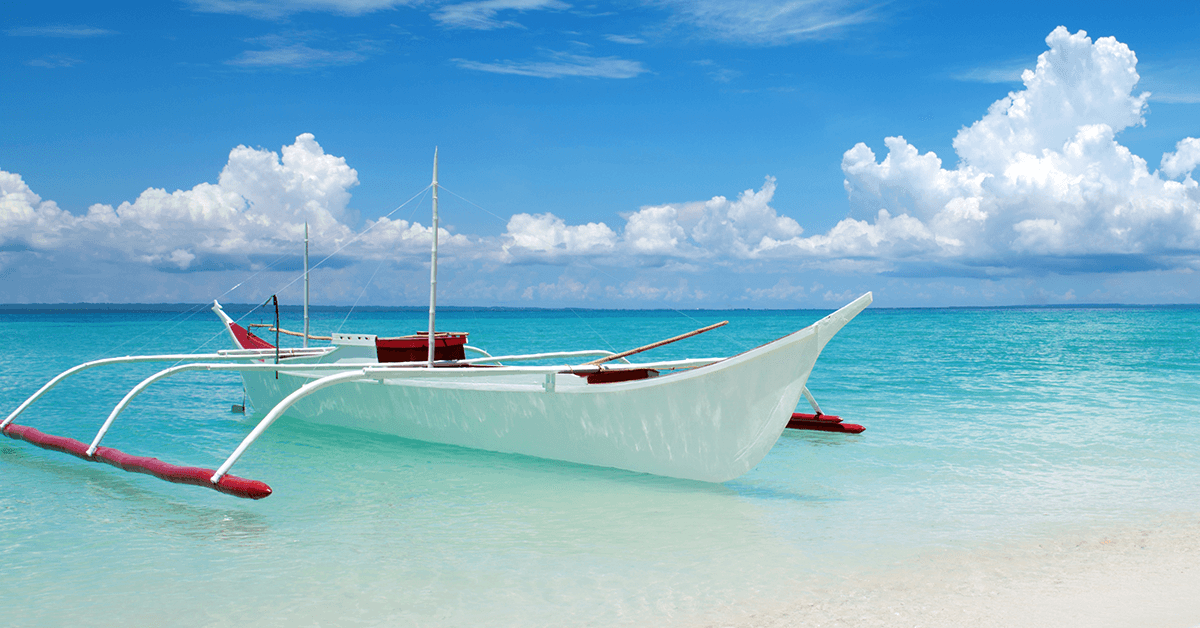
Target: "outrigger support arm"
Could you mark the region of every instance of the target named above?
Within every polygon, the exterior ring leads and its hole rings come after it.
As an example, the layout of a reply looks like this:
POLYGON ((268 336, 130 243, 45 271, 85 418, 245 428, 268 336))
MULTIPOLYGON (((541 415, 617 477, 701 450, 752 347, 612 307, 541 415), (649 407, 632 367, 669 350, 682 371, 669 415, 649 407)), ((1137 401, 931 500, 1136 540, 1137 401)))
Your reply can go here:
POLYGON ((326 364, 309 364, 287 365, 265 364, 222 364, 195 363, 170 367, 147 378, 130 390, 111 412, 86 452, 89 457, 93 455, 118 415, 140 394, 150 385, 155 382, 178 373, 197 370, 218 371, 271 371, 278 372, 326 370, 344 370, 346 366, 334 363, 326 364))
POLYGON ((802 393, 804 397, 810 404, 816 415, 820 416, 824 415, 824 414, 813 396, 806 386, 802 389, 802 393))
POLYGON ((334 374, 305 384, 279 402, 259 423, 230 456, 216 471, 210 480, 215 485, 219 484, 221 480, 251 444, 292 405, 298 400, 323 388, 344 382, 364 379, 364 369, 334 374))
MULTIPOLYGON (((258 350, 231 350, 208 354, 170 354, 108 358, 87 362, 68 369, 49 381, 11 413, 0 425, 0 429, 7 427, 34 402, 69 376, 90 368, 112 364, 150 362, 177 362, 187 360, 242 360, 273 355, 273 351, 269 353, 258 350)), ((318 355, 324 351, 319 349, 298 353, 305 356, 318 355)))

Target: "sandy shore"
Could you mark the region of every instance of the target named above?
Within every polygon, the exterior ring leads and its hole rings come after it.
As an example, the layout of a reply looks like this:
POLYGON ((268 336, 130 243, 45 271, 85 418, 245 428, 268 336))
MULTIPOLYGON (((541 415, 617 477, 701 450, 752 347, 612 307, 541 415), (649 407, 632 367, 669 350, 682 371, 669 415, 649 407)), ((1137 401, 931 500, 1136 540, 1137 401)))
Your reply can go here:
POLYGON ((1061 538, 1026 547, 974 552, 936 552, 913 563, 873 575, 848 578, 844 586, 824 591, 809 591, 774 608, 761 608, 753 614, 736 613, 707 626, 747 628, 820 627, 1054 627, 1189 628, 1200 626, 1200 518, 1177 518, 1151 527, 1115 529, 1102 534, 1061 538))

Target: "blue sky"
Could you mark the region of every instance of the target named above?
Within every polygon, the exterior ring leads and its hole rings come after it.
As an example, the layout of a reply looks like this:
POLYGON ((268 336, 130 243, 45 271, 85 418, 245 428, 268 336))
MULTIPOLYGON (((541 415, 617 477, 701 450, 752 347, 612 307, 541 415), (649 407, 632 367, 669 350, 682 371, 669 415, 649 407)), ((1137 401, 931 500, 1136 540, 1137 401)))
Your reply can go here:
POLYGON ((295 302, 301 224, 312 222, 314 261, 335 255, 315 272, 314 302, 417 305, 428 297, 429 198, 398 207, 428 185, 434 145, 441 155, 443 251, 439 302, 460 305, 611 307, 830 307, 870 289, 882 307, 1064 303, 1196 303, 1200 298, 1200 196, 1194 178, 1200 145, 1200 9, 1193 3, 1007 3, 1003 4, 673 0, 585 3, 557 0, 430 2, 381 0, 197 1, 159 3, 26 3, 6 9, 0 33, 5 89, 0 99, 0 302, 256 301, 276 291, 295 302))

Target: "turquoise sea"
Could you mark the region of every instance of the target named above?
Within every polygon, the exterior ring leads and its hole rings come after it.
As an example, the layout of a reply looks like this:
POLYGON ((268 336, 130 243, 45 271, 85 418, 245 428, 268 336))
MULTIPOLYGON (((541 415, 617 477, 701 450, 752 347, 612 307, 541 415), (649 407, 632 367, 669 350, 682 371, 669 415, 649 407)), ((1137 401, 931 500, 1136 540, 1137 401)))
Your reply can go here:
MULTIPOLYGON (((981 553, 1022 559, 1025 549, 1137 526, 1196 520, 1200 504, 1200 307, 1081 307, 973 309, 868 309, 829 343, 808 384, 825 411, 868 428, 860 435, 787 431, 759 467, 734 482, 707 484, 425 443, 281 420, 240 460, 233 473, 269 483, 275 494, 257 503, 127 472, 0 438, 0 624, 19 626, 510 626, 719 625, 743 623, 761 609, 871 582, 930 576, 947 557, 981 553)), ((729 326, 646 354, 649 359, 729 355, 794 331, 826 314, 820 311, 610 311, 463 309, 439 312, 439 328, 471 332, 471 343, 498 353, 595 348, 623 350, 728 318, 729 326)), ((121 309, 104 310, 0 309, 0 409, 6 414, 56 373, 86 360, 135 353, 212 351, 229 343, 212 313, 121 309)), ((255 424, 255 416, 229 412, 243 397, 237 375, 192 373, 156 384, 120 418, 104 444, 178 464, 217 467, 255 424)), ((95 369, 61 385, 23 415, 18 423, 88 442, 126 390, 165 364, 95 369)), ((354 311, 322 309, 313 316, 313 333, 345 330, 392 336, 425 328, 424 311, 354 311)), ((283 326, 299 328, 298 313, 289 308, 283 326)), ((243 322, 270 321, 260 309, 243 322)))

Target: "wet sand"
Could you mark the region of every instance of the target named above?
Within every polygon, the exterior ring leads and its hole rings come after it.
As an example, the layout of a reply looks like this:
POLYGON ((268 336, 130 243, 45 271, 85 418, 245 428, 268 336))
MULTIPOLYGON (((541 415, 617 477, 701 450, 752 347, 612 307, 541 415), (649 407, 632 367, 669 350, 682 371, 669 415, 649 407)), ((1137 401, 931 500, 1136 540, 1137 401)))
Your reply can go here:
POLYGON ((708 626, 771 628, 798 627, 918 627, 927 628, 972 627, 993 628, 1054 627, 1189 628, 1200 626, 1200 517, 1179 517, 1153 526, 1113 529, 1100 534, 1067 535, 1052 541, 999 551, 936 552, 904 566, 873 575, 848 578, 843 586, 829 590, 806 592, 801 597, 752 614, 733 614, 708 626))

